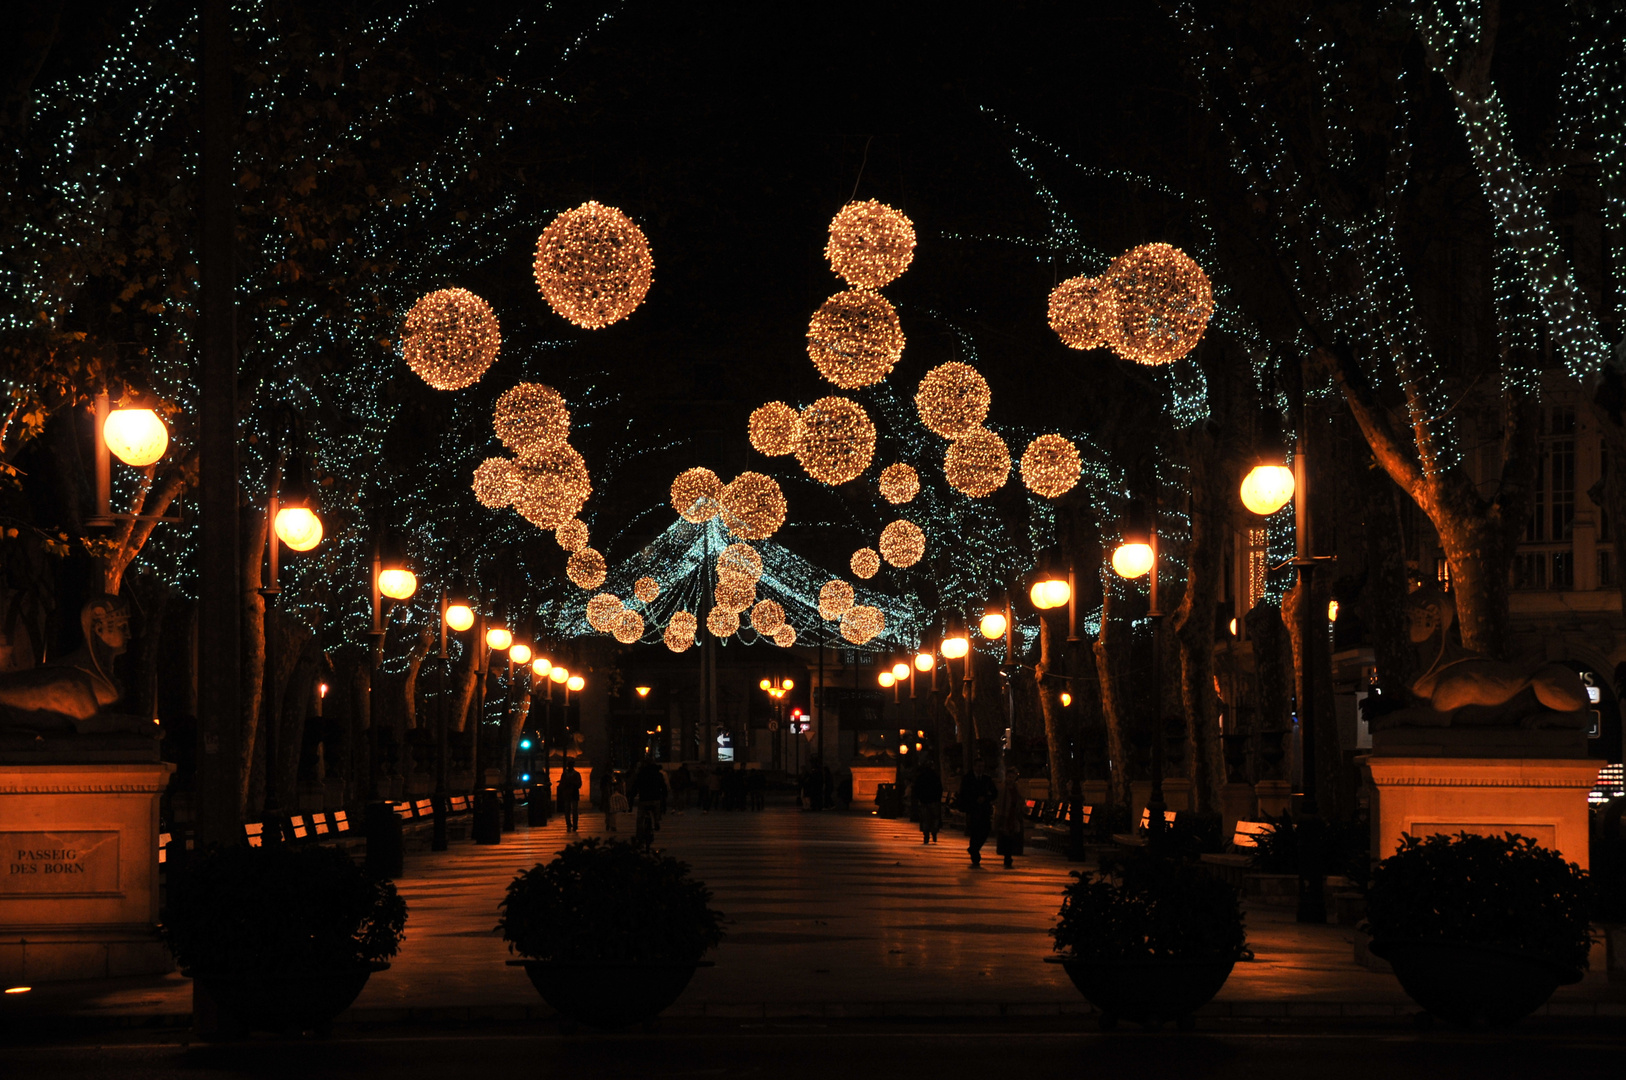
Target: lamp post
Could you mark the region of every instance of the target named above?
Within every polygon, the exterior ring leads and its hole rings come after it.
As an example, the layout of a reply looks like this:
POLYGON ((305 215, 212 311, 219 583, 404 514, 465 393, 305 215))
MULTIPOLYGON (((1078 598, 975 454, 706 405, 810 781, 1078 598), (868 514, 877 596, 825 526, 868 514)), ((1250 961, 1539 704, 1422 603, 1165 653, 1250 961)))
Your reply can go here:
POLYGON ((446 690, 450 661, 448 649, 448 631, 464 632, 475 624, 475 616, 470 606, 461 602, 449 603, 447 595, 443 590, 440 601, 439 653, 439 684, 436 740, 437 744, 436 785, 432 800, 433 816, 432 851, 446 851, 449 847, 447 829, 448 797, 447 785, 449 748, 448 741, 448 718, 446 704, 446 690))
POLYGON ((513 777, 514 754, 512 750, 519 731, 510 733, 507 729, 510 725, 520 727, 517 712, 519 705, 516 693, 517 680, 516 669, 521 673, 528 671, 532 653, 530 647, 522 643, 515 642, 510 645, 507 655, 507 712, 508 722, 502 729, 503 772, 502 797, 502 832, 512 832, 515 828, 515 801, 513 777))
MULTIPOLYGON (((1070 647, 1077 642, 1076 605, 1073 586, 1074 570, 1070 565, 1065 580, 1052 573, 1041 575, 1030 588, 1029 596, 1043 621, 1047 612, 1066 605, 1068 612, 1068 649, 1057 650, 1064 672, 1060 677, 1069 687, 1072 679, 1070 647)), ((1082 861, 1085 857, 1080 768, 1077 761, 1077 748, 1073 737, 1075 726, 1070 722, 1066 728, 1068 733, 1067 796, 1068 844, 1067 854, 1070 861, 1082 861)), ((1063 710, 1071 707, 1072 694, 1064 689, 1058 697, 1063 710)), ((1048 623, 1041 631, 1048 634, 1048 623)))
POLYGON ((1114 571, 1128 579, 1149 575, 1149 618, 1152 625, 1151 691, 1153 723, 1151 765, 1151 789, 1147 805, 1149 846, 1155 850, 1161 849, 1164 836, 1166 806, 1163 789, 1164 744, 1165 736, 1161 702, 1161 646, 1164 615, 1160 603, 1158 541, 1156 522, 1157 495, 1155 478, 1148 502, 1151 508, 1151 521, 1147 520, 1144 508, 1138 503, 1132 504, 1130 515, 1123 530, 1121 543, 1111 555, 1114 571))
POLYGON ((940 643, 939 651, 946 662, 960 659, 964 662, 961 681, 955 681, 951 663, 945 663, 949 685, 948 700, 956 701, 955 712, 964 714, 956 717, 960 724, 962 760, 962 774, 970 774, 973 765, 974 747, 970 711, 970 699, 963 694, 963 685, 969 682, 969 640, 957 620, 946 631, 947 636, 940 643))

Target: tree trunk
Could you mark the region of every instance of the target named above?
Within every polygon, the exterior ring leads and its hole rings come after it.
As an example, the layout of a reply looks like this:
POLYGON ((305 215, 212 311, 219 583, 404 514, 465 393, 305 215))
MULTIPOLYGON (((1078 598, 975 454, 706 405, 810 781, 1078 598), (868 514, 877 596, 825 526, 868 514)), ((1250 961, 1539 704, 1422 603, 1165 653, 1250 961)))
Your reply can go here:
POLYGON ((1049 791, 1051 799, 1058 800, 1066 796, 1066 783, 1070 775, 1059 694, 1068 684, 1059 680, 1047 680, 1055 665, 1056 645, 1056 634, 1051 625, 1051 620, 1040 613, 1040 657, 1035 668, 1035 684, 1043 719, 1049 766, 1049 791))
MULTIPOLYGON (((1305 672, 1314 671, 1312 692, 1315 729, 1315 775, 1318 811, 1324 818, 1347 819, 1354 814, 1354 789, 1352 773, 1345 767, 1328 660, 1324 613, 1331 598, 1331 583, 1326 574, 1318 574, 1312 581, 1311 603, 1317 640, 1306 640, 1303 631, 1304 623, 1299 605, 1305 601, 1299 582, 1284 597, 1282 615, 1291 645, 1295 671, 1294 694, 1296 702, 1305 703, 1305 672)), ((1302 703, 1297 711, 1302 725, 1305 713, 1302 703)))
POLYGON ((1405 497, 1382 470, 1367 468, 1360 482, 1362 497, 1367 574, 1361 614, 1373 646, 1379 691, 1385 708, 1405 706, 1409 699, 1409 686, 1417 675, 1415 649, 1409 644, 1406 603, 1410 588, 1403 537, 1403 520, 1399 499, 1405 497))
POLYGON ((1464 516, 1443 516, 1435 523, 1451 573, 1451 588, 1455 601, 1458 627, 1464 647, 1494 657, 1504 656, 1506 647, 1509 582, 1512 554, 1504 540, 1500 523, 1464 516))
POLYGON ((1111 800, 1114 805, 1128 806, 1130 802, 1131 769, 1127 738, 1128 715, 1121 693, 1124 659, 1131 628, 1117 611, 1122 601, 1110 580, 1104 586, 1100 633, 1093 649, 1099 682, 1101 707, 1105 730, 1111 800))
POLYGON ((242 755, 239 774, 240 812, 247 814, 250 807, 258 808, 251 800, 251 785, 262 743, 260 728, 265 672, 265 602, 258 590, 262 587, 263 560, 267 523, 262 509, 249 504, 241 509, 240 520, 241 551, 240 586, 241 657, 240 662, 241 741, 242 755))

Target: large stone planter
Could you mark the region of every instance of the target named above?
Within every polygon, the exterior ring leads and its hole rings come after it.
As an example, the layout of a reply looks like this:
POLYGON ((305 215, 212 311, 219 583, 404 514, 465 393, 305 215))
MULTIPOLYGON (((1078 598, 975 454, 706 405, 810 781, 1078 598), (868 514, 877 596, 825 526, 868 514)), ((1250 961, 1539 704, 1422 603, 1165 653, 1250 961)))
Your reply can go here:
POLYGON ((194 980, 195 1006, 203 1025, 216 1037, 229 1037, 252 1031, 296 1034, 306 1032, 327 1035, 334 1020, 354 1003, 372 974, 390 967, 386 962, 375 962, 346 969, 281 973, 185 972, 194 980), (213 1018, 201 1015, 213 1011, 213 1018))
POLYGON ((1544 956, 1492 946, 1439 941, 1372 941, 1369 951, 1389 962, 1407 995, 1430 1013, 1455 1025, 1488 1024, 1502 1026, 1514 1023, 1544 1005, 1558 986, 1579 981, 1581 975, 1544 956))
POLYGON ((600 1028, 620 1028, 650 1022, 680 997, 698 968, 712 966, 708 960, 688 964, 588 963, 557 963, 549 961, 514 960, 507 965, 522 967, 543 999, 569 1020, 600 1028))
POLYGON ((1050 956, 1045 962, 1060 963, 1082 995, 1101 1012, 1101 1028, 1111 1031, 1121 1019, 1152 1027, 1171 1020, 1184 1030, 1193 1026, 1193 1013, 1214 998, 1228 978, 1236 960, 1189 959, 1149 959, 1114 961, 1095 961, 1050 956))

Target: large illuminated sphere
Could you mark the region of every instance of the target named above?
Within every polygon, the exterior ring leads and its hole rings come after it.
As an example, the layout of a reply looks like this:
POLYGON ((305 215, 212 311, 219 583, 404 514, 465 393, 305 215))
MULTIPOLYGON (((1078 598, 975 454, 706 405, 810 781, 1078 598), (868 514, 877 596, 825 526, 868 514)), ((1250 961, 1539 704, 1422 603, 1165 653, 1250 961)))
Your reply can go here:
POLYGON ((760 578, 763 568, 762 557, 754 548, 747 544, 737 542, 728 545, 718 555, 715 566, 719 581, 745 582, 753 586, 760 578))
POLYGON ((1034 583, 1030 590, 1030 598, 1035 607, 1042 610, 1056 608, 1067 604, 1071 597, 1071 590, 1066 580, 1057 579, 1044 579, 1034 583))
POLYGON ((566 685, 568 690, 578 692, 584 688, 585 684, 585 678, 580 675, 571 675, 567 681, 566 685))
POLYGON ((1267 516, 1279 510, 1291 500, 1295 491, 1295 482, 1292 470, 1280 465, 1259 465, 1251 469, 1242 482, 1240 492, 1242 502, 1249 511, 1257 515, 1267 516))
POLYGON ((1081 460, 1076 447, 1070 439, 1058 434, 1046 434, 1036 438, 1029 444, 1020 461, 1020 471, 1024 484, 1033 492, 1046 498, 1058 498, 1076 485, 1081 475, 1081 460))
POLYGON ((947 638, 942 641, 940 651, 945 659, 959 659, 965 657, 969 651, 969 640, 961 635, 947 638))
POLYGON ((799 410, 783 402, 773 401, 759 407, 753 411, 748 421, 748 439, 753 448, 767 456, 784 456, 794 453, 801 432, 801 420, 799 410))
POLYGON ((854 605, 855 593, 853 586, 846 582, 838 579, 829 581, 821 588, 818 600, 818 605, 821 617, 827 621, 837 621, 854 605))
POLYGON ((714 586, 714 602, 718 608, 738 614, 742 613, 757 603, 755 582, 736 579, 719 579, 714 586))
POLYGON ((586 605, 586 619, 593 629, 602 632, 610 632, 624 607, 619 597, 609 593, 599 593, 592 597, 586 605))
POLYGON ((635 581, 632 594, 640 601, 647 604, 658 598, 660 594, 660 584, 653 576, 642 576, 635 581))
POLYGON ((500 346, 500 331, 498 322, 490 307, 484 300, 463 288, 448 288, 429 293, 416 302, 404 321, 402 340, 403 355, 410 368, 432 388, 448 391, 462 389, 478 381, 496 359, 500 346))
POLYGON ((493 421, 495 431, 501 441, 522 459, 558 451, 567 442, 570 429, 570 414, 564 398, 554 388, 538 383, 520 383, 498 397, 494 410, 493 421))
POLYGON ((788 509, 786 500, 776 480, 763 474, 749 471, 741 474, 724 487, 719 500, 723 523, 733 533, 743 538, 757 540, 769 538, 784 523, 788 509))
POLYGON ((739 613, 735 611, 730 611, 720 607, 713 607, 707 616, 706 624, 709 632, 714 636, 720 638, 726 638, 736 633, 740 627, 739 613))
POLYGON ((999 638, 1005 634, 1008 624, 1004 615, 996 612, 988 612, 982 616, 979 625, 979 629, 983 637, 991 640, 999 638))
POLYGON ((831 221, 825 254, 836 274, 856 288, 876 289, 890 283, 909 267, 916 243, 915 231, 909 219, 899 211, 877 201, 849 202, 831 221))
POLYGON ((872 606, 855 604, 841 617, 840 632, 845 639, 855 644, 864 644, 881 634, 885 629, 885 619, 880 609, 872 606))
POLYGON ((588 526, 581 519, 573 518, 562 523, 555 531, 555 538, 560 547, 568 553, 576 551, 587 545, 589 538, 588 526))
POLYGON ((591 547, 583 547, 569 556, 566 568, 566 576, 579 587, 586 589, 596 588, 603 583, 607 573, 607 566, 603 555, 591 547))
POLYGON ((1063 343, 1074 349, 1088 350, 1114 343, 1120 330, 1116 294, 1103 279, 1080 276, 1061 281, 1049 294, 1048 322, 1063 343))
POLYGON ((622 211, 590 201, 575 209, 560 214, 540 235, 532 268, 539 290, 555 312, 575 324, 588 329, 602 328, 628 316, 642 301, 651 285, 653 264, 649 246, 641 230, 622 211))
POLYGON ((850 567, 855 576, 866 579, 873 578, 880 569, 880 556, 874 549, 866 547, 854 552, 850 559, 850 567))
POLYGON ((680 610, 672 615, 663 634, 663 641, 674 654, 683 652, 693 645, 698 623, 694 615, 688 611, 680 610))
POLYGON ((1010 454, 1002 438, 988 429, 976 429, 950 443, 945 453, 944 466, 945 477, 953 487, 969 497, 984 497, 999 489, 1008 480, 1011 464, 1010 454))
POLYGON ((951 361, 930 370, 922 380, 915 396, 917 411, 924 426, 934 433, 948 439, 955 439, 979 428, 986 418, 991 402, 991 391, 985 379, 971 365, 951 361))
POLYGON ((632 644, 640 640, 643 634, 645 626, 644 620, 639 613, 629 610, 624 610, 615 623, 612 632, 617 641, 623 644, 632 644))
POLYGON ((487 630, 485 637, 487 647, 494 651, 503 651, 509 648, 513 641, 511 632, 501 627, 492 627, 487 630))
POLYGON ((832 396, 816 400, 802 412, 802 437, 796 449, 796 458, 810 477, 833 487, 854 479, 868 467, 873 455, 876 439, 876 428, 861 405, 847 398, 832 396))
POLYGON ((592 491, 590 478, 584 461, 579 453, 567 444, 551 452, 515 461, 512 470, 515 491, 513 505, 516 511, 539 528, 555 530, 579 513, 592 491))
POLYGON ((1201 339, 1214 309, 1211 283, 1199 265, 1179 249, 1163 242, 1138 246, 1115 259, 1103 277, 1116 296, 1119 333, 1111 345, 1120 356, 1146 365, 1166 364, 1184 357, 1201 339))
POLYGON ((519 489, 519 478, 513 470, 514 462, 506 458, 491 457, 484 460, 475 469, 472 482, 472 487, 478 501, 485 507, 496 509, 512 505, 519 489))
POLYGON ((1152 568, 1153 554, 1150 545, 1142 543, 1128 543, 1121 545, 1114 550, 1111 560, 1114 571, 1123 577, 1133 579, 1146 574, 1152 568))
POLYGON ((926 542, 923 531, 912 522, 905 519, 899 519, 890 523, 882 530, 878 544, 880 556, 893 567, 906 568, 915 564, 924 556, 926 542))
POLYGON ((103 438, 110 452, 121 461, 133 467, 143 467, 153 464, 163 457, 169 442, 169 434, 162 420, 154 410, 145 408, 124 408, 111 411, 102 425, 103 438))
POLYGON ((753 629, 765 636, 773 636, 785 623, 785 614, 783 608, 778 602, 771 600, 761 600, 752 607, 750 616, 753 629))
POLYGON ((409 570, 396 568, 382 570, 379 574, 378 584, 380 593, 384 596, 397 600, 409 599, 416 592, 417 582, 415 574, 409 570))
POLYGON ((914 666, 917 671, 923 673, 930 672, 936 665, 936 659, 930 652, 919 652, 914 659, 914 666))
POLYGON ((831 297, 811 317, 807 338, 809 356, 824 379, 843 389, 857 389, 883 381, 901 357, 905 341, 895 309, 882 295, 865 290, 849 290, 831 297))
POLYGON ((723 483, 711 470, 703 467, 696 467, 684 471, 675 478, 669 491, 672 507, 687 521, 697 524, 707 521, 719 512, 723 483))
POLYGON ((895 463, 884 468, 880 475, 878 484, 880 492, 887 501, 896 505, 908 503, 918 494, 920 485, 917 471, 907 464, 895 463))
POLYGON ((447 607, 445 615, 445 621, 448 628, 453 631, 458 632, 466 631, 473 626, 475 619, 474 611, 467 605, 463 604, 452 604, 447 607))
POLYGON ((280 507, 276 516, 274 526, 277 537, 290 549, 301 552, 310 550, 319 544, 323 536, 323 526, 319 517, 309 507, 280 507))
POLYGON ((794 627, 787 623, 779 628, 772 636, 774 644, 784 649, 794 645, 797 638, 797 632, 794 627))
POLYGON ((532 654, 530 646, 520 643, 513 643, 508 650, 509 658, 513 663, 522 665, 530 662, 532 654))

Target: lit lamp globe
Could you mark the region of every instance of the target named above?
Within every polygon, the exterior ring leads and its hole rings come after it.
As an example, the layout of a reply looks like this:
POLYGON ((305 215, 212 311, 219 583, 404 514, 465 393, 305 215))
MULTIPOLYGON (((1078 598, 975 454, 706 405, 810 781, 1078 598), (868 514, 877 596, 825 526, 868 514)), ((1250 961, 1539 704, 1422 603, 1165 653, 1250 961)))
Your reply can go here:
POLYGON ((1283 465, 1257 465, 1245 476, 1240 489, 1241 500, 1249 511, 1260 516, 1267 516, 1279 510, 1291 500, 1295 491, 1294 473, 1283 465))
POLYGON ((638 686, 634 688, 639 698, 647 698, 652 688, 648 686, 638 686))
POLYGON ((167 428, 154 410, 145 408, 124 408, 111 411, 103 425, 102 434, 109 451, 127 465, 135 467, 145 467, 158 461, 167 449, 169 438, 167 428))
POLYGON ((512 633, 501 627, 494 627, 487 630, 485 639, 487 647, 495 651, 502 651, 507 649, 513 644, 512 633))
POLYGON ((585 678, 579 675, 572 675, 567 680, 566 685, 568 690, 579 692, 585 687, 585 678))
POLYGON ((570 674, 567 669, 563 667, 556 666, 551 669, 549 676, 554 683, 567 683, 570 678, 570 674))
POLYGON ((923 673, 931 671, 935 665, 935 658, 930 652, 919 652, 914 659, 914 665, 916 670, 923 673))
POLYGON ((1069 692, 1063 691, 1059 696, 1060 703, 1064 707, 1069 707, 1072 702, 1072 696, 1069 692))
POLYGON ((308 506, 283 506, 278 509, 274 524, 274 530, 279 540, 291 550, 300 552, 309 551, 319 544, 323 536, 323 526, 321 520, 308 506))
POLYGON ((378 585, 380 593, 386 597, 396 600, 406 600, 416 592, 417 580, 415 574, 409 570, 397 568, 382 570, 379 575, 378 585))
POLYGON ((1114 550, 1111 561, 1114 571, 1124 578, 1137 578, 1146 574, 1152 568, 1153 554, 1149 544, 1136 542, 1122 544, 1114 550))
POLYGON ((509 650, 509 658, 511 662, 522 665, 531 661, 532 651, 529 646, 521 643, 514 643, 509 650))
POLYGON ((445 622, 448 628, 457 632, 465 631, 473 626, 475 619, 474 612, 467 604, 453 604, 446 609, 445 622))
POLYGON ((766 691, 771 689, 770 679, 764 678, 759 681, 759 688, 766 691))
POLYGON ((553 669, 551 661, 546 658, 537 658, 532 661, 532 669, 535 676, 540 679, 549 677, 553 669))
POLYGON ((1071 597, 1071 591, 1067 581, 1058 579, 1047 579, 1036 582, 1030 589, 1030 598, 1035 607, 1042 610, 1052 609, 1066 605, 1071 597))
POLYGON ((907 663, 899 662, 894 665, 892 669, 892 673, 895 679, 900 682, 910 677, 910 668, 907 663))
POLYGON ((969 642, 967 638, 962 636, 946 638, 942 643, 940 650, 945 659, 959 659, 965 657, 969 651, 969 642))
POLYGON ((878 677, 878 682, 881 687, 886 688, 890 688, 895 685, 896 679, 890 671, 882 671, 878 677))
POLYGON ((994 612, 988 612, 981 618, 979 625, 979 629, 983 637, 992 640, 1003 636, 1007 628, 1007 621, 1004 615, 994 612))
POLYGON ((787 691, 793 689, 795 684, 793 680, 787 678, 782 681, 781 688, 782 690, 787 691))

